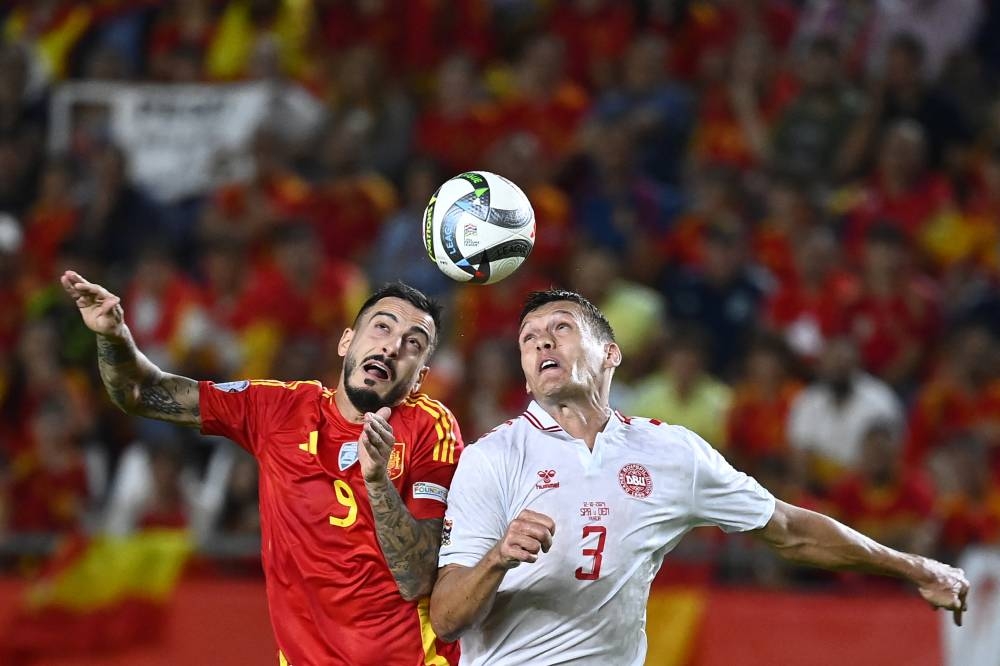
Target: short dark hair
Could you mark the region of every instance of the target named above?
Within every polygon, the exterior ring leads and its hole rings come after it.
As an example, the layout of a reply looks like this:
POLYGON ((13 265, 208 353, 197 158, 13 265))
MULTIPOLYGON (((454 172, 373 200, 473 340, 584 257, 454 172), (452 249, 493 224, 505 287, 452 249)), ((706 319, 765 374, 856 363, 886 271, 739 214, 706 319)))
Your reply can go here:
POLYGON ((603 313, 592 303, 577 292, 553 288, 548 290, 531 292, 525 301, 519 320, 519 327, 523 322, 526 316, 546 304, 559 301, 567 301, 575 303, 580 307, 587 322, 602 341, 607 342, 615 342, 615 335, 611 325, 603 313))
POLYGON ((434 323, 435 328, 433 338, 430 342, 430 350, 431 354, 436 347, 440 335, 441 323, 442 305, 419 290, 401 281, 385 284, 369 296, 359 309, 354 321, 355 328, 363 315, 379 301, 385 298, 396 298, 406 301, 418 309, 430 315, 434 323))

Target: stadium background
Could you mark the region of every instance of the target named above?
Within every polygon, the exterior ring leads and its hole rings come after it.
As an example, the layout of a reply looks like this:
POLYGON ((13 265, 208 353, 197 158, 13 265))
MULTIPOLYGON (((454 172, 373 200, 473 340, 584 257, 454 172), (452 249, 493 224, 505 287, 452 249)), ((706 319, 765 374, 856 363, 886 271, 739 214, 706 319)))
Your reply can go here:
MULTIPOLYGON (((784 499, 829 512, 887 543, 950 560, 1000 542, 1000 319, 997 284, 1000 274, 1000 12, 982 0, 648 0, 642 1, 402 0, 38 0, 3 3, 0 18, 0 512, 0 662, 77 663, 273 663, 257 554, 256 472, 253 461, 229 443, 126 417, 107 401, 97 375, 93 339, 56 283, 67 266, 123 295, 129 324, 141 348, 165 368, 197 378, 337 379, 334 342, 368 289, 398 276, 439 297, 447 305, 447 324, 426 390, 456 411, 468 442, 526 404, 512 332, 526 290, 557 284, 580 290, 608 312, 626 354, 613 402, 623 410, 689 426, 784 499), (516 275, 489 288, 457 286, 426 260, 419 233, 422 207, 440 180, 476 167, 506 174, 528 192, 537 213, 539 242, 516 275)), ((650 610, 651 663, 941 663, 946 646, 935 615, 896 582, 788 569, 748 540, 699 529, 667 561, 650 610)), ((999 632, 985 619, 964 634, 999 632)))

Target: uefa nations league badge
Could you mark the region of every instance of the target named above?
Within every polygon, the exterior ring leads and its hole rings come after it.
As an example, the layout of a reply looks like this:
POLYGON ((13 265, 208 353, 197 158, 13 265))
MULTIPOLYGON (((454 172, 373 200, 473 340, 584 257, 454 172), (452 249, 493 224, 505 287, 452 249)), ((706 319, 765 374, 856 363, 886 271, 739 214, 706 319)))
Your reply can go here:
POLYGON ((358 458, 358 442, 348 442, 341 445, 339 453, 338 460, 338 464, 340 471, 344 471, 356 462, 358 458))

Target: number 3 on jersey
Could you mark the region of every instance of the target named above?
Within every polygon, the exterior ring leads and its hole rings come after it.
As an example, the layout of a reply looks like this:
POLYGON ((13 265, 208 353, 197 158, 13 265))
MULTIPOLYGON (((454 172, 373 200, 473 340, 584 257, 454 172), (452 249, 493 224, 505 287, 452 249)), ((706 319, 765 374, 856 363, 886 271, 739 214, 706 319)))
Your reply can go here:
POLYGON ((357 503, 352 489, 346 482, 340 479, 336 479, 333 484, 338 503, 347 508, 347 514, 343 517, 329 516, 329 521, 331 525, 345 528, 350 526, 356 522, 358 509, 357 503))
POLYGON ((593 534, 597 534, 597 543, 595 548, 584 548, 582 554, 587 557, 593 557, 592 563, 589 571, 585 571, 583 567, 576 568, 575 577, 580 580, 596 580, 599 578, 602 561, 602 554, 605 546, 606 538, 606 528, 601 525, 587 525, 583 527, 582 537, 585 540, 593 534))

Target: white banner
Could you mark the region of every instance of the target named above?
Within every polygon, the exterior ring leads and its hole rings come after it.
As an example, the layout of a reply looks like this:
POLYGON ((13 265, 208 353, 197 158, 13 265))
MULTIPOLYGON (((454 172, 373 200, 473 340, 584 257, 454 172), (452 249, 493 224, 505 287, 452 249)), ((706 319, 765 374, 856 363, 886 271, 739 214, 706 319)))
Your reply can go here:
POLYGON ((951 613, 942 613, 945 659, 947 666, 1000 666, 1000 549, 974 548, 964 553, 958 565, 964 569, 971 585, 967 599, 968 611, 963 615, 963 627, 954 626, 951 613))
POLYGON ((55 153, 69 150, 78 126, 98 122, 106 126, 111 138, 127 154, 130 178, 160 201, 172 201, 203 192, 222 181, 245 177, 252 167, 247 152, 253 134, 262 123, 280 116, 279 132, 293 127, 299 134, 318 125, 322 114, 321 106, 300 89, 292 87, 276 87, 263 83, 223 85, 158 85, 86 82, 61 85, 53 96, 50 147, 55 153))

